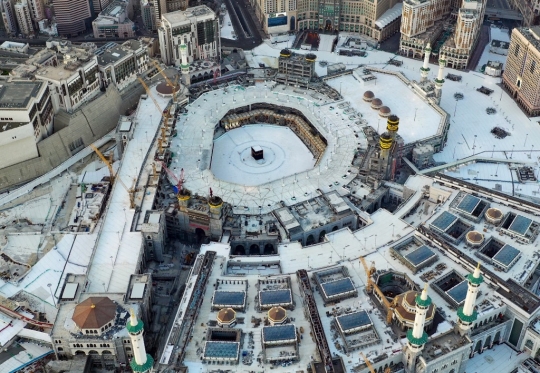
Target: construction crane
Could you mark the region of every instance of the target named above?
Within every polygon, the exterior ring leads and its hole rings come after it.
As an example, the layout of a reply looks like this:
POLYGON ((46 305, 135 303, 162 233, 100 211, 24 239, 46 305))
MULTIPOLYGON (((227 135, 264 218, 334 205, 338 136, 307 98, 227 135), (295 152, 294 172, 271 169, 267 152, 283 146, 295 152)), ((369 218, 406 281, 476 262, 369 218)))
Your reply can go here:
POLYGON ((376 373, 376 371, 373 367, 372 365, 366 357, 361 351, 360 354, 360 355, 365 362, 367 366, 371 373, 376 373))
POLYGON ((366 290, 369 294, 370 292, 375 291, 387 310, 387 317, 386 322, 389 326, 392 322, 394 310, 397 304, 397 299, 390 303, 384 294, 376 284, 372 280, 371 276, 375 273, 376 269, 373 262, 372 263, 371 267, 368 268, 367 264, 364 257, 359 258, 363 266, 367 276, 367 281, 366 290))
POLYGON ((171 179, 177 184, 173 187, 175 194, 179 194, 183 191, 184 175, 184 170, 182 167, 181 171, 180 176, 178 179, 171 170, 166 166, 164 162, 160 162, 162 166, 171 179))
POLYGON ((171 88, 173 93, 173 102, 176 102, 176 96, 177 88, 176 90, 177 85, 172 83, 165 73, 164 71, 156 60, 152 60, 152 62, 161 75, 163 76, 167 83, 171 88))
POLYGON ((161 112, 162 110, 160 106, 156 100, 151 93, 150 89, 141 77, 136 77, 144 88, 147 94, 153 101, 158 110, 159 111, 161 112))
POLYGON ((108 168, 110 176, 110 182, 112 187, 115 180, 118 180, 119 182, 128 193, 130 201, 130 207, 131 209, 135 208, 135 203, 134 198, 135 188, 128 188, 123 182, 120 177, 116 178, 112 164, 111 160, 107 159, 99 150, 97 147, 92 144, 89 145, 93 150, 104 163, 108 168))
POLYGON ((364 257, 361 257, 359 258, 363 266, 367 276, 367 280, 366 291, 369 293, 371 293, 373 289, 373 282, 371 278, 371 277, 375 271, 374 263, 372 261, 372 265, 369 270, 364 257))

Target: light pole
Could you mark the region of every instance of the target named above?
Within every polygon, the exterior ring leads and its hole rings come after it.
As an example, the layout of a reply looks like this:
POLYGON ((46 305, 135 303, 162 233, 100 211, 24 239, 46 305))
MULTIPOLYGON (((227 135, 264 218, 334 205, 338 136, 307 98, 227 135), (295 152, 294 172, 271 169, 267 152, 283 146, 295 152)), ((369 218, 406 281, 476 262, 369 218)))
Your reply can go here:
POLYGON ((478 135, 474 135, 473 148, 473 156, 475 153, 475 143, 477 136, 478 135))
POLYGON ((339 92, 341 97, 342 89, 342 81, 340 81, 340 91, 339 92))
POLYGON ((532 156, 532 152, 534 147, 534 143, 531 148, 530 154, 529 157, 530 159, 532 156))
POLYGON ((512 150, 510 158, 512 159, 513 157, 513 153, 515 145, 513 145, 512 148, 512 150))
POLYGON ((494 153, 495 145, 493 145, 492 155, 492 159, 494 157, 494 153))
POLYGON ((453 158, 455 161, 455 154, 457 145, 455 145, 453 153, 453 158))
POLYGON ((52 284, 50 283, 48 283, 47 286, 49 288, 50 292, 53 302, 55 308, 56 308, 56 304, 53 293, 52 292, 52 284))
POLYGON ((310 267, 310 262, 309 264, 310 260, 310 256, 307 256, 308 260, 308 270, 310 267))
POLYGON ((415 108, 415 113, 414 120, 415 122, 416 118, 418 108, 415 108))
POLYGON ((394 237, 394 227, 395 227, 394 223, 391 224, 392 228, 392 237, 394 237))

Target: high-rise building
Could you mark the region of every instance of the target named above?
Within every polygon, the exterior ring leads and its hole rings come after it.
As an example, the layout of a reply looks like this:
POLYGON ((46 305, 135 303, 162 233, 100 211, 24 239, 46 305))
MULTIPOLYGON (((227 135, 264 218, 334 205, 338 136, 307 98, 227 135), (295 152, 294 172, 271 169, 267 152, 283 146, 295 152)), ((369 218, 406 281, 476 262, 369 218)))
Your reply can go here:
POLYGON ((540 86, 537 84, 540 79, 540 26, 536 26, 529 28, 514 28, 511 35, 511 40, 502 81, 503 85, 522 108, 529 116, 536 116, 540 115, 540 86))
POLYGON ((161 26, 158 30, 162 61, 168 65, 180 66, 182 62, 180 47, 184 43, 187 47, 187 57, 189 64, 196 60, 207 59, 219 59, 220 51, 219 28, 219 20, 215 13, 207 6, 203 5, 190 8, 184 11, 178 11, 165 14, 162 17, 161 26))
POLYGON ((401 3, 395 0, 383 0, 365 1, 345 0, 341 1, 335 0, 252 0, 256 15, 267 33, 279 33, 291 30, 308 30, 341 31, 367 36, 379 41, 384 40, 399 30, 399 19, 401 15, 401 3))
POLYGON ((59 35, 71 36, 75 36, 85 31, 90 25, 91 14, 90 11, 90 5, 88 1, 84 0, 53 0, 53 4, 57 23, 57 27, 59 35))
POLYGON ((19 27, 19 32, 26 36, 34 35, 35 32, 32 24, 32 20, 30 12, 30 8, 28 4, 27 0, 21 0, 14 5, 15 13, 19 27))
POLYGON ((6 33, 11 34, 17 34, 17 23, 15 14, 11 0, 0 0, 0 9, 2 16, 3 23, 6 30, 6 33))
POLYGON ((443 44, 441 51, 445 56, 447 62, 447 66, 457 69, 463 69, 467 68, 473 50, 476 45, 481 28, 483 22, 486 4, 486 0, 464 0, 458 12, 454 34, 443 44))
POLYGON ((424 47, 428 42, 433 45, 443 29, 442 19, 448 16, 451 10, 451 4, 450 0, 430 0, 426 1, 420 0, 405 0, 403 4, 400 33, 401 31, 400 48, 401 54, 415 58, 422 58, 424 47))
POLYGON ((28 3, 30 10, 32 21, 34 22, 34 26, 37 30, 39 21, 43 20, 45 17, 44 4, 42 0, 28 0, 28 3))
POLYGON ((447 66, 458 69, 465 69, 469 62, 471 54, 477 42, 484 15, 486 3, 484 0, 439 0, 404 0, 403 7, 401 25, 400 53, 409 57, 420 58, 424 55, 424 49, 427 44, 435 45, 436 40, 444 39, 441 47, 433 50, 433 54, 444 54, 447 66), (455 23, 454 31, 450 34, 450 26, 455 23))
POLYGON ((154 7, 154 3, 150 0, 142 0, 140 5, 141 9, 141 14, 143 22, 144 25, 147 30, 157 30, 156 20, 156 16, 154 7))

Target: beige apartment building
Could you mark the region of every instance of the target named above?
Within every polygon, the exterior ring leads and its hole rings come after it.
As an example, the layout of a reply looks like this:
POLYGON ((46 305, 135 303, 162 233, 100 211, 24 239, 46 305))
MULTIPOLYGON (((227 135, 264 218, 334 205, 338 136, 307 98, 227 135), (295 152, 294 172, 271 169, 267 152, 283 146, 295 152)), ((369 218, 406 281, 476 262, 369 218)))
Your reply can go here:
POLYGON ((367 36, 377 41, 382 41, 399 31, 399 22, 401 15, 401 3, 396 0, 364 0, 358 1, 346 0, 250 0, 263 29, 269 34, 274 34, 297 30, 309 30, 329 32, 346 32, 367 36))
POLYGON ((486 5, 486 0, 430 0, 426 1, 420 0, 404 0, 401 22, 400 54, 414 58, 422 58, 424 49, 428 43, 434 46, 433 55, 444 55, 447 66, 458 69, 465 69, 469 62, 471 54, 476 45, 482 24, 486 5))
POLYGON ((502 80, 504 86, 522 109, 530 116, 540 116, 540 86, 537 84, 540 79, 540 26, 535 26, 530 28, 514 28, 512 32, 510 45, 502 80))

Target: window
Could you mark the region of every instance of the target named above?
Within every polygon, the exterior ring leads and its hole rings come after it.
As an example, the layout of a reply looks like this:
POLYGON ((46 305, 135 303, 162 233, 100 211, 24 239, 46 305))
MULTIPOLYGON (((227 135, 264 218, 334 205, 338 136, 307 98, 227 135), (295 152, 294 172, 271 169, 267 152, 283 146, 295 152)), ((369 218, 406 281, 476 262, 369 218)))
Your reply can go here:
POLYGON ((518 57, 519 51, 520 48, 518 47, 520 47, 519 44, 516 44, 514 51, 514 55, 517 57, 518 57))
POLYGON ((62 347, 58 347, 57 349, 60 353, 61 351, 62 353, 63 349, 62 347))
POLYGON ((533 60, 531 63, 530 68, 530 72, 533 73, 534 73, 536 62, 533 60))

